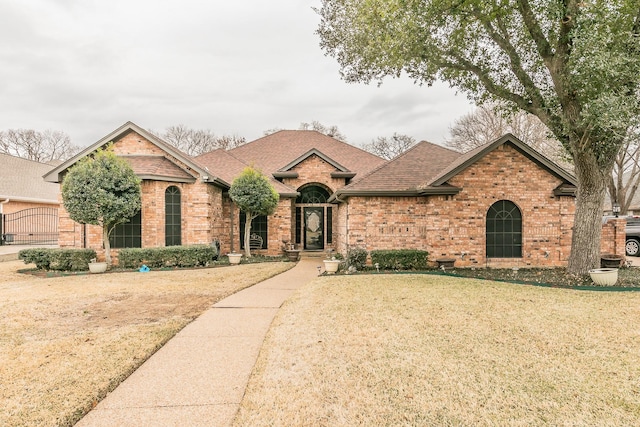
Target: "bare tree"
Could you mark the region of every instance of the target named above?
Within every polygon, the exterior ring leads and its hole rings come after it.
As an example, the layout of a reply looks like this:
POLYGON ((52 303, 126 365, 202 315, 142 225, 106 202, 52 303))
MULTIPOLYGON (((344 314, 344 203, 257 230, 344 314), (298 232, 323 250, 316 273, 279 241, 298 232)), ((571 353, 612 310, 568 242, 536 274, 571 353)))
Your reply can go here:
POLYGON ((415 145, 416 141, 413 137, 407 135, 394 133, 392 137, 378 137, 371 142, 363 145, 363 149, 388 160, 390 160, 396 157, 408 149, 415 145))
POLYGON ((209 152, 219 148, 226 149, 230 149, 246 143, 245 138, 234 135, 228 135, 218 136, 212 131, 208 129, 192 129, 182 124, 174 126, 167 127, 164 133, 150 131, 190 156, 195 156, 209 152))
POLYGON ((11 129, 4 131, 0 131, 0 153, 7 154, 27 159, 45 163, 57 160, 66 160, 79 152, 81 148, 72 144, 68 135, 61 131, 47 130, 41 132, 30 129, 11 129))
MULTIPOLYGON (((347 142, 346 136, 342 134, 336 125, 328 126, 324 125, 318 121, 313 121, 309 123, 307 122, 301 122, 298 130, 313 130, 334 138, 342 142, 347 142)), ((270 135, 282 130, 284 130, 280 128, 273 128, 266 130, 262 133, 266 136, 270 135)))
POLYGON ((607 189, 610 197, 611 207, 613 207, 613 203, 617 202, 620 207, 620 213, 625 216, 631 207, 631 203, 640 185, 640 125, 635 125, 629 129, 624 145, 616 157, 612 173, 607 183, 607 189))
POLYGON ((511 133, 518 138, 550 159, 567 168, 572 169, 569 158, 561 144, 552 136, 547 126, 542 123, 538 117, 523 111, 513 112, 506 111, 496 104, 483 105, 456 120, 454 125, 450 127, 450 137, 444 141, 447 146, 461 152, 465 152, 495 140, 507 133, 511 133))

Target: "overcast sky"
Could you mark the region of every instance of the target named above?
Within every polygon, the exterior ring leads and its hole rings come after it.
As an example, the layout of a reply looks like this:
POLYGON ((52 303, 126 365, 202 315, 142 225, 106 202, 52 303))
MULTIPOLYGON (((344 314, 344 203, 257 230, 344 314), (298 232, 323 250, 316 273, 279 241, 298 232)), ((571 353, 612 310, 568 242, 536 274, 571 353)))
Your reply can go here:
POLYGON ((441 144, 455 119, 473 110, 466 98, 444 84, 421 88, 408 79, 388 80, 380 87, 376 85, 348 84, 340 79, 338 63, 322 53, 316 33, 319 17, 311 8, 320 6, 320 0, 155 0, 0 0, 0 130, 15 128, 60 130, 69 134, 74 144, 87 147, 129 120, 147 129, 162 130, 170 125, 184 124, 189 127, 210 129, 219 135, 239 135, 251 140, 261 137, 267 128, 297 129, 301 122, 318 121, 326 125, 336 125, 351 144, 360 145, 380 136, 390 136, 395 132, 441 144))

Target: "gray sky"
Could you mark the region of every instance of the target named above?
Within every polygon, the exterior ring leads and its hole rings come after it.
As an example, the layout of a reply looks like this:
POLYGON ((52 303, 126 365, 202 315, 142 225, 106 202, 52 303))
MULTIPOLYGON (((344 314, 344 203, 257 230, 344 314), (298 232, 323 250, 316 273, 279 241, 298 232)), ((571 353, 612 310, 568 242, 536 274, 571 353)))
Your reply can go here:
POLYGON ((311 8, 320 6, 320 0, 155 0, 0 0, 0 130, 16 128, 61 130, 69 134, 74 144, 88 146, 129 120, 145 128, 159 130, 182 123, 189 127, 210 129, 219 135, 235 134, 251 140, 261 137, 267 128, 297 129, 300 123, 316 120, 326 125, 336 125, 351 144, 360 145, 380 136, 390 136, 395 132, 438 143, 443 141, 455 119, 472 110, 471 103, 444 84, 427 87, 416 86, 410 79, 388 80, 381 86, 348 84, 340 80, 338 62, 323 55, 315 31, 320 19, 311 8))

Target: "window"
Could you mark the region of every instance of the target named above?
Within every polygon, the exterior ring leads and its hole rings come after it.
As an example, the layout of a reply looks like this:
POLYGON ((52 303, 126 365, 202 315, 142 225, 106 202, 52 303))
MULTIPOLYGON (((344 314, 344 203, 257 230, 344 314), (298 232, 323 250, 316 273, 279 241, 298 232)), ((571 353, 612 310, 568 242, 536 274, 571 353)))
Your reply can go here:
POLYGON ((110 235, 110 244, 112 248, 141 248, 141 212, 139 212, 127 222, 116 225, 110 235))
POLYGON ((302 204, 312 204, 327 203, 327 201, 330 196, 329 192, 322 187, 315 185, 310 185, 305 187, 300 190, 300 197, 299 195, 295 203, 302 204))
POLYGON ((522 257, 522 218, 520 209, 512 202, 507 200, 502 200, 493 204, 488 211, 486 221, 486 252, 488 258, 517 258, 522 257))
MULTIPOLYGON (((250 234, 256 234, 262 237, 263 240, 262 245, 262 249, 268 249, 268 227, 267 216, 262 215, 253 219, 250 234)), ((241 249, 244 249, 244 240, 245 232, 246 216, 245 212, 240 211, 240 245, 241 249)))
POLYGON ((169 186, 165 192, 165 245, 168 246, 181 245, 181 194, 179 189, 175 186, 169 186))

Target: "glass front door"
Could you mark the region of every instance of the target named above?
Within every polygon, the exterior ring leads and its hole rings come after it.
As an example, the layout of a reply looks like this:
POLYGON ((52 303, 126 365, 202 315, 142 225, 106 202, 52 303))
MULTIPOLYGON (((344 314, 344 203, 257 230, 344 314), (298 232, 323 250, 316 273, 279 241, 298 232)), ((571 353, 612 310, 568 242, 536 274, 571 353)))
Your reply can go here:
POLYGON ((305 224, 304 233, 304 248, 307 250, 320 250, 324 249, 324 238, 323 234, 324 226, 324 207, 304 207, 304 220, 305 224))

